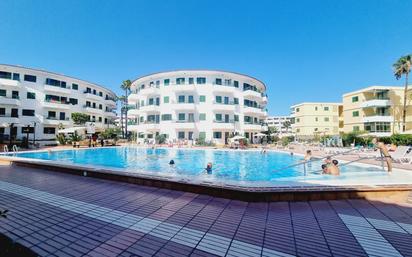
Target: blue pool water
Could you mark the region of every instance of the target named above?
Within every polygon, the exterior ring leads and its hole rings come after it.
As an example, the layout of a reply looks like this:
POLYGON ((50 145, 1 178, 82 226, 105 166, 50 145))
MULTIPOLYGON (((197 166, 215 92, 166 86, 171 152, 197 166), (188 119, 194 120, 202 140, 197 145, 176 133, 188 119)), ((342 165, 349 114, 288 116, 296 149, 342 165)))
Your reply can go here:
MULTIPOLYGON (((287 167, 301 161, 303 157, 290 154, 270 151, 263 155, 258 151, 203 150, 181 149, 152 149, 133 147, 114 147, 112 148, 104 148, 52 151, 18 153, 16 157, 30 158, 63 162, 73 164, 116 169, 131 172, 146 172, 157 175, 169 175, 192 178, 206 177, 218 181, 235 181, 239 182, 264 181, 297 181, 303 178, 303 166, 287 167), (213 175, 206 175, 204 169, 209 161, 213 163, 213 175), (170 167, 169 162, 172 158, 175 162, 175 167, 170 167)), ((374 176, 388 176, 379 167, 371 166, 342 165, 340 179, 355 177, 359 179, 374 176)), ((337 180, 337 177, 319 174, 321 162, 315 162, 308 166, 306 179, 337 180)))

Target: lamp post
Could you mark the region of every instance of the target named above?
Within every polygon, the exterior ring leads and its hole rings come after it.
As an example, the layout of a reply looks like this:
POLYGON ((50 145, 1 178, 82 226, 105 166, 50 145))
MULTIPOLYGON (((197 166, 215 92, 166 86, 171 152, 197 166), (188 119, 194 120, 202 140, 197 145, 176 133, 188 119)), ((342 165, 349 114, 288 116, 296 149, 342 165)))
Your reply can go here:
POLYGON ((32 122, 34 123, 33 130, 33 146, 35 146, 36 134, 35 135, 36 131, 36 122, 32 122))
POLYGON ((30 129, 30 125, 27 125, 27 129, 26 132, 27 136, 26 141, 26 147, 29 148, 29 137, 30 129))

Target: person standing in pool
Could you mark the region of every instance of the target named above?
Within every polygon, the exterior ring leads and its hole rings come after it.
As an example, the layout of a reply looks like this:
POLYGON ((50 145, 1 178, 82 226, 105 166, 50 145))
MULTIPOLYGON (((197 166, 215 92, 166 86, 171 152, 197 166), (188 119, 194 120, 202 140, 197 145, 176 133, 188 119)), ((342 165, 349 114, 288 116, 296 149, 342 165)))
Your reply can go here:
POLYGON ((210 175, 212 174, 212 164, 213 163, 209 162, 206 167, 205 169, 207 174, 210 175))
POLYGON ((379 141, 377 138, 374 138, 372 141, 372 142, 377 149, 379 149, 382 157, 386 162, 388 170, 388 172, 392 172, 392 158, 389 153, 388 149, 384 143, 379 141))

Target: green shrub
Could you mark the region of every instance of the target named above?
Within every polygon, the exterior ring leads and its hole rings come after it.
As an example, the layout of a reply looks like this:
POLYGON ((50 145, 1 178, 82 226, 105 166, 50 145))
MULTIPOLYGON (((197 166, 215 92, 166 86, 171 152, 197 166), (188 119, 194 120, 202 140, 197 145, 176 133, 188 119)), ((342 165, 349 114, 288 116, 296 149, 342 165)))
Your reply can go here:
POLYGON ((155 138, 156 143, 159 144, 164 144, 166 141, 166 135, 164 134, 159 134, 161 135, 157 135, 155 138))
POLYGON ((66 145, 67 141, 67 140, 64 134, 58 134, 56 138, 60 145, 66 145))
POLYGON ((287 146, 289 144, 294 141, 294 137, 292 136, 288 136, 286 137, 282 137, 281 142, 283 146, 287 146))
POLYGON ((390 143, 392 143, 396 145, 412 145, 412 135, 410 134, 395 134, 390 137, 390 143))

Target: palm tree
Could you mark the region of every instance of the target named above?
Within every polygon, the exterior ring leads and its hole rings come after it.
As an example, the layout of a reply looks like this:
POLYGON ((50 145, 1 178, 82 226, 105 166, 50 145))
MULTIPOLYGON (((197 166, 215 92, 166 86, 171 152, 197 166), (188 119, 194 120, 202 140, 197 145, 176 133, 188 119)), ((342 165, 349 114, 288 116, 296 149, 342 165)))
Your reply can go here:
POLYGON ((124 110, 124 106, 125 96, 120 96, 116 98, 120 101, 121 104, 120 109, 120 123, 122 135, 122 138, 126 137, 125 136, 124 131, 123 114, 124 110))
POLYGON ((125 90, 125 97, 124 101, 125 107, 124 112, 125 110, 125 121, 126 119, 125 126, 125 135, 127 138, 128 133, 127 129, 128 115, 127 116, 128 108, 128 97, 130 90, 131 86, 131 82, 130 80, 126 80, 122 82, 121 89, 125 90))
POLYGON ((395 78, 398 80, 404 75, 405 75, 405 81, 403 105, 402 121, 403 125, 402 127, 402 131, 405 132, 406 128, 406 110, 407 98, 408 84, 408 80, 409 74, 411 70, 412 59, 412 55, 407 55, 400 58, 399 58, 395 64, 393 64, 395 78))

